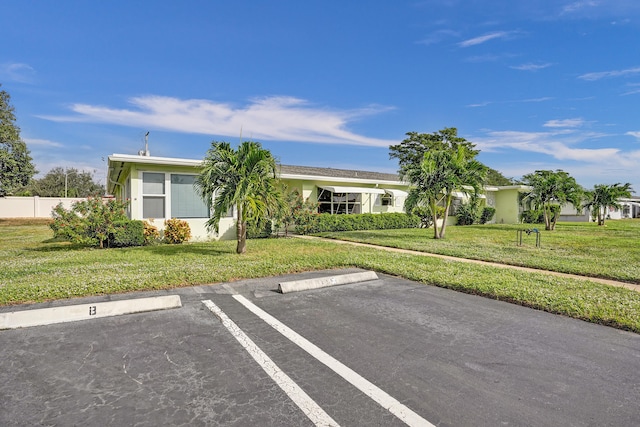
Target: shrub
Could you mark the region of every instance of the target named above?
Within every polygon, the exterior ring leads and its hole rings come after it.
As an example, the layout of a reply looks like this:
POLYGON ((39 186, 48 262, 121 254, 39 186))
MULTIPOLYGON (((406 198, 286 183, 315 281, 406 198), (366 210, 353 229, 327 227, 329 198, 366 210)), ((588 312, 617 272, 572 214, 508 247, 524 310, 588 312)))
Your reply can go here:
POLYGON ((415 215, 409 215, 402 213, 363 214, 335 215, 324 213, 317 215, 317 222, 314 227, 310 230, 311 233, 320 232, 363 230, 388 229, 411 228, 416 228, 420 226, 420 218, 415 215))
POLYGON ((467 225, 471 225, 478 221, 478 208, 471 203, 465 203, 458 206, 456 212, 457 224, 462 226, 467 225))
POLYGON ((530 210, 526 210, 522 212, 521 217, 523 223, 540 224, 544 223, 544 215, 542 209, 532 209, 530 210))
POLYGON ((164 231, 164 242, 171 244, 180 244, 187 241, 191 238, 191 232, 189 224, 186 221, 174 218, 164 221, 165 228, 164 231))
POLYGON ((320 214, 317 213, 318 203, 310 201, 308 198, 303 201, 301 196, 296 199, 294 206, 292 208, 292 214, 295 232, 303 235, 312 233, 317 227, 320 214))
POLYGON ((492 207, 486 206, 485 206, 482 211, 480 218, 480 224, 485 224, 491 221, 495 215, 496 209, 492 207))
POLYGON ((109 236, 109 247, 121 247, 140 246, 145 243, 144 229, 144 225, 143 221, 137 220, 126 220, 122 221, 114 222, 114 230, 109 236))
POLYGON ((269 237, 272 233, 272 221, 268 219, 262 219, 258 220, 248 221, 247 226, 247 238, 250 239, 265 238, 269 237))
POLYGON ((128 220, 125 211, 127 202, 119 202, 114 199, 104 200, 98 196, 73 203, 71 209, 67 210, 60 204, 52 210, 53 221, 50 226, 54 233, 54 237, 64 239, 74 243, 103 248, 109 246, 109 237, 115 230, 115 223, 128 220))
POLYGON ((144 244, 149 245, 154 243, 160 239, 160 234, 157 227, 153 223, 153 219, 147 220, 149 221, 144 221, 143 226, 144 244))
MULTIPOLYGON (((412 209, 411 214, 417 216, 420 220, 420 228, 430 228, 433 224, 433 217, 430 209, 426 206, 417 206, 412 209)), ((444 218, 444 207, 437 206, 437 214, 439 218, 444 218)))

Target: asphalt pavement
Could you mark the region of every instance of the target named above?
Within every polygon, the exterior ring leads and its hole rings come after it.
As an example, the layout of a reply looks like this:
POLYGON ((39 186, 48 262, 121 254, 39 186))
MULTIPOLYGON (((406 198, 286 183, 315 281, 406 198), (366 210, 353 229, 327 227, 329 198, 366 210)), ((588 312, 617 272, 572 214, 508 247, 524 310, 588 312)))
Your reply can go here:
POLYGON ((310 425, 373 426, 414 425, 469 426, 637 426, 640 418, 640 335, 488 299, 383 275, 377 280, 284 294, 277 292, 279 282, 362 271, 353 269, 309 273, 163 291, 88 298, 19 307, 3 307, 0 312, 179 294, 181 308, 0 331, 0 425, 112 425, 303 426, 310 425))

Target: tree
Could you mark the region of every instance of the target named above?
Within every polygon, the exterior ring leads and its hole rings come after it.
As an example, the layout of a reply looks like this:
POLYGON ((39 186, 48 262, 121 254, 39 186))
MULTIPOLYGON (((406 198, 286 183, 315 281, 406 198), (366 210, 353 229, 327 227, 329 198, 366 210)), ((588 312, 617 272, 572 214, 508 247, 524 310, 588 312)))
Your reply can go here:
POLYGON ((31 194, 35 196, 48 197, 85 197, 96 196, 104 194, 104 187, 94 181, 91 173, 83 171, 79 172, 76 168, 71 168, 66 170, 61 167, 57 167, 50 170, 43 178, 34 180, 29 186, 31 194))
POLYGON ((630 183, 621 184, 620 182, 612 185, 607 185, 601 184, 595 185, 593 190, 585 192, 586 200, 582 207, 589 208, 596 216, 598 225, 601 226, 605 225, 606 211, 609 208, 621 209, 619 198, 630 198, 632 189, 630 183))
POLYGON ((415 169, 423 162, 425 153, 440 150, 457 152, 458 147, 463 147, 465 157, 469 159, 473 158, 479 153, 474 144, 461 137, 457 137, 457 128, 446 128, 439 131, 429 134, 413 132, 406 133, 407 138, 403 140, 400 144, 390 146, 390 158, 398 160, 400 169, 398 174, 404 179, 409 169, 415 169))
POLYGON ((505 177, 502 173, 492 168, 487 168, 487 174, 486 179, 484 183, 485 185, 498 186, 505 186, 514 185, 515 183, 513 179, 505 177))
POLYGON ((434 239, 441 239, 445 237, 447 218, 453 197, 454 192, 458 191, 475 195, 479 193, 486 174, 486 166, 473 158, 475 154, 471 157, 465 146, 458 144, 455 149, 441 150, 430 150, 424 153, 423 160, 418 167, 413 166, 406 169, 405 176, 413 186, 405 202, 405 211, 410 212, 417 206, 423 205, 428 207, 433 218, 434 234, 434 239), (444 211, 441 218, 439 206, 444 206, 444 211), (438 218, 442 220, 438 229, 438 218))
POLYGON ((568 173, 561 170, 552 171, 550 170, 539 170, 523 176, 523 183, 532 189, 524 194, 523 201, 530 201, 536 209, 542 209, 546 230, 554 230, 562 206, 570 202, 574 207, 579 208, 581 205, 583 194, 583 188, 568 173))
POLYGON ((28 184, 31 179, 37 172, 32 163, 32 159, 25 143, 20 137, 20 130, 15 123, 14 109, 10 102, 10 96, 5 90, 0 90, 0 196, 11 195, 28 184))
POLYGON ((273 214, 282 208, 282 196, 277 186, 277 168, 276 161, 268 150, 262 148, 261 143, 250 141, 243 141, 235 151, 227 142, 213 142, 204 159, 200 175, 196 179, 195 185, 201 196, 210 209, 213 208, 212 217, 207 221, 207 226, 219 231, 219 222, 223 215, 235 206, 237 214, 236 221, 237 246, 236 253, 241 254, 246 252, 247 221, 263 218, 273 214))
POLYGON ((479 192, 486 177, 486 166, 475 159, 479 151, 475 149, 475 145, 461 137, 457 137, 457 128, 447 128, 430 134, 421 134, 414 132, 407 133, 407 138, 397 145, 390 146, 390 157, 398 159, 399 165, 399 173, 402 179, 408 180, 413 186, 405 202, 405 210, 410 213, 418 206, 426 207, 430 210, 433 221, 435 239, 445 238, 446 220, 453 197, 453 193, 457 191, 475 194, 479 192), (442 223, 438 229, 438 219, 442 219, 442 223), (439 207, 444 207, 444 214, 439 207))

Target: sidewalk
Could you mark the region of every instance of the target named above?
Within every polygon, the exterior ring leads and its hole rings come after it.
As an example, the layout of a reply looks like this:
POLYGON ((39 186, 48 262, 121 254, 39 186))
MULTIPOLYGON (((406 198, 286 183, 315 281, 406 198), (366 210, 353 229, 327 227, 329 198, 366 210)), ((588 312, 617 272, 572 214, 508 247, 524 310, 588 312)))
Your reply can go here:
POLYGON ((299 235, 291 235, 299 238, 329 241, 339 244, 347 244, 355 246, 371 248, 406 254, 433 257, 453 261, 470 263, 508 269, 512 269, 529 272, 546 274, 555 276, 575 279, 592 281, 593 282, 612 286, 621 287, 640 292, 640 285, 637 285, 619 281, 566 273, 552 271, 511 265, 494 262, 477 260, 450 256, 405 249, 395 248, 363 243, 339 240, 313 236, 299 235))

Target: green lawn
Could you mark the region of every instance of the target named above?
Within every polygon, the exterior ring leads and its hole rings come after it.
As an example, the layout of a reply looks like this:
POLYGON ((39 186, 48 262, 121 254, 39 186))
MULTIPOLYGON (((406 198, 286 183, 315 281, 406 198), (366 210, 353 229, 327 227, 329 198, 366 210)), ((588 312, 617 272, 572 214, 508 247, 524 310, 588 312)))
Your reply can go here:
POLYGON ((409 229, 393 230, 359 231, 332 233, 320 233, 321 236, 459 257, 504 263, 508 264, 611 279, 640 284, 640 220, 607 221, 605 228, 592 223, 559 223, 555 231, 545 231, 543 226, 521 225, 501 225, 453 226, 447 227, 446 240, 433 240, 433 229, 413 230, 409 229), (535 248, 535 234, 523 234, 523 246, 516 246, 517 230, 536 227, 541 233, 541 248, 535 248))
MULTIPOLYGON (((425 283, 510 302, 640 333, 640 293, 627 289, 592 283, 587 281, 555 277, 540 273, 529 273, 488 266, 482 266, 421 256, 392 253, 378 249, 358 248, 327 242, 289 238, 249 240, 247 254, 239 256, 234 253, 236 242, 214 242, 104 250, 73 247, 67 243, 51 240, 52 233, 46 225, 36 223, 24 224, 0 220, 0 305, 5 305, 74 297, 205 284, 330 268, 358 267, 399 276, 425 283)), ((598 270, 603 254, 592 260, 593 268, 598 270)), ((451 244, 456 234, 452 232, 445 242, 451 244)), ((409 230, 415 234, 424 236, 425 230, 409 230)), ((515 242, 515 230, 504 235, 512 235, 515 242)), ((548 240, 543 236, 543 251, 548 240)), ((514 242, 508 245, 514 251, 514 242)), ((617 231, 612 225, 608 230, 617 231)), ((526 248, 532 253, 537 250, 526 248)))

